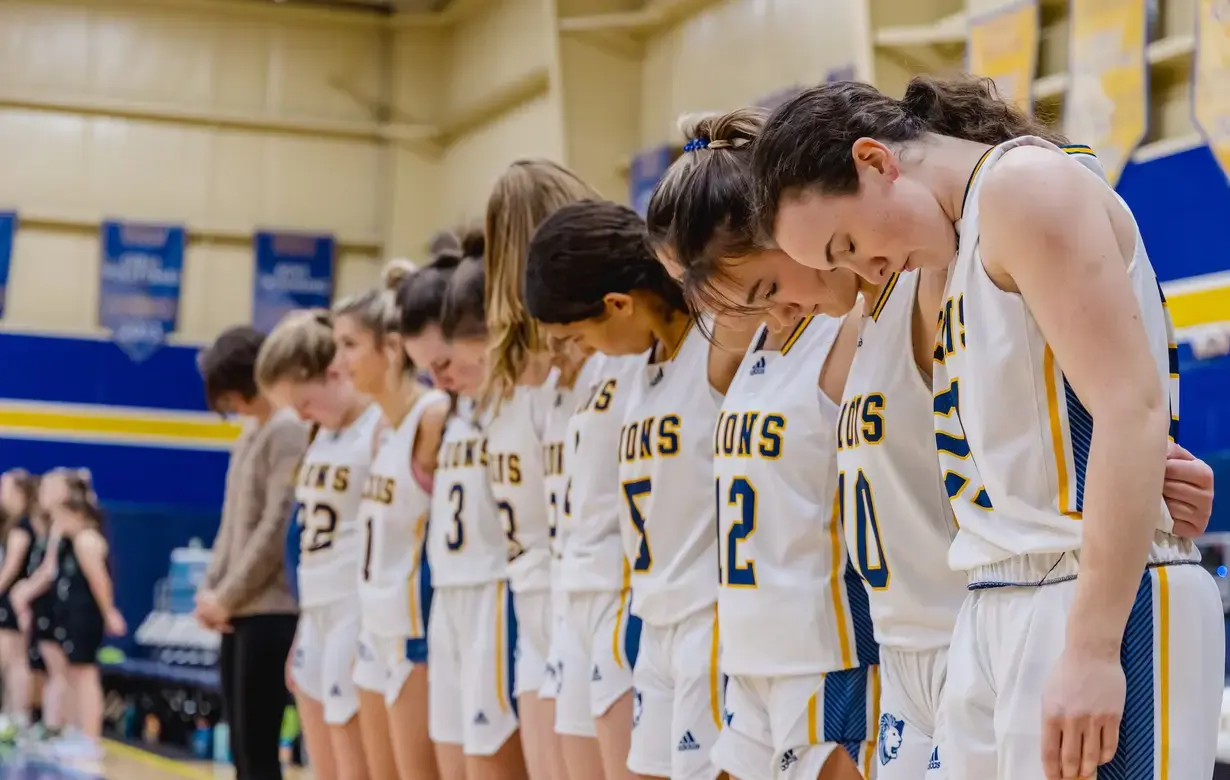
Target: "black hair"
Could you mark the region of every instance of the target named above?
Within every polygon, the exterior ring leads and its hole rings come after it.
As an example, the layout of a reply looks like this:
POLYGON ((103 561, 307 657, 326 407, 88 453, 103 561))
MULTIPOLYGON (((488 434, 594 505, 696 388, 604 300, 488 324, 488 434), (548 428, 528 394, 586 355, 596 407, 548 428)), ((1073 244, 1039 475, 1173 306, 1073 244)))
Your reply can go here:
POLYGON ((460 242, 455 233, 447 232, 436 235, 431 242, 432 256, 427 265, 403 278, 396 289, 395 299, 398 316, 397 328, 402 336, 418 336, 431 325, 439 325, 450 279, 463 258, 460 242))
POLYGON ((247 402, 255 399, 259 393, 254 368, 266 335, 249 326, 237 326, 228 329, 219 335, 211 345, 201 350, 197 358, 198 368, 203 378, 205 398, 208 408, 214 411, 220 411, 218 405, 222 396, 229 393, 236 393, 247 402))
POLYGON ((638 290, 656 294, 670 309, 689 312, 682 290, 657 259, 648 242, 644 220, 630 208, 607 201, 586 200, 562 207, 540 225, 531 242, 526 267, 525 302, 531 316, 545 323, 566 324, 596 317, 605 311, 604 297, 610 293, 627 293, 638 290))
POLYGON ((441 329, 444 337, 449 340, 464 338, 481 338, 486 336, 485 303, 485 282, 486 278, 484 262, 485 239, 482 230, 471 230, 462 238, 462 252, 464 258, 453 273, 446 292, 441 319, 441 329))

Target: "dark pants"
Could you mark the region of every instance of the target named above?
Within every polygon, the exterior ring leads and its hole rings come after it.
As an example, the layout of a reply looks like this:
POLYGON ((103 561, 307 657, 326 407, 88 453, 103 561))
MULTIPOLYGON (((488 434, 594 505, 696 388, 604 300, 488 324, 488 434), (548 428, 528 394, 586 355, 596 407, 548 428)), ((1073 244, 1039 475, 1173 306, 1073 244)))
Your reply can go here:
POLYGON ((229 725, 230 746, 237 780, 282 780, 279 758, 279 743, 284 711, 289 699, 285 683, 285 665, 296 632, 297 617, 293 615, 256 615, 231 619, 233 633, 223 634, 219 660, 224 714, 229 725))

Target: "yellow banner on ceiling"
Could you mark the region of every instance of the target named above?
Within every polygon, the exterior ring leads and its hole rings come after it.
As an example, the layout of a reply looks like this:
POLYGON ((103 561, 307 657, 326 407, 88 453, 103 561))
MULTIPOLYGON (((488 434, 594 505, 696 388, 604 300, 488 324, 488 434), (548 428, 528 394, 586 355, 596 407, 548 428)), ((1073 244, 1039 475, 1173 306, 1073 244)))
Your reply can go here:
POLYGON ((1196 51, 1193 74, 1194 85, 1193 108, 1195 123, 1205 138, 1224 173, 1230 178, 1230 0, 1198 0, 1197 11, 1196 51))
POLYGON ((1026 0, 971 19, 969 26, 967 52, 967 69, 971 73, 993 79, 1002 98, 1014 103, 1026 111, 1032 111, 1032 86, 1036 72, 1040 32, 1038 0, 1026 0))
POLYGON ((1070 0, 1070 82, 1064 104, 1064 129, 1068 137, 1092 145, 1112 184, 1116 184, 1131 156, 1146 134, 1148 121, 1147 0, 1070 0))

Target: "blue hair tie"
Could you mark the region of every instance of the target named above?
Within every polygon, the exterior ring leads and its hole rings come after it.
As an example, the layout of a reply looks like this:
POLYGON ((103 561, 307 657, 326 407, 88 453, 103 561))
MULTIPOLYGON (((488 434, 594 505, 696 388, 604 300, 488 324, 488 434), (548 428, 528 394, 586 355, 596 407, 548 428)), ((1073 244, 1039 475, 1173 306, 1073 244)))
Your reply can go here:
POLYGON ((685 153, 707 148, 710 142, 707 139, 698 137, 688 141, 683 148, 685 153))

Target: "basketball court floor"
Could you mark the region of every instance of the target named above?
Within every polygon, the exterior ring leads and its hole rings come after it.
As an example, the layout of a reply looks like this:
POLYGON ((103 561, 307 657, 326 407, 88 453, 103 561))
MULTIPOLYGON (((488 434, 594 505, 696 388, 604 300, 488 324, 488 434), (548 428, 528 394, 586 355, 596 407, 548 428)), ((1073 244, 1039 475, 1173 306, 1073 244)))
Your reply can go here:
MULTIPOLYGON (((107 741, 106 754, 102 761, 91 761, 56 759, 36 752, 0 752, 0 780, 233 780, 235 772, 229 767, 216 767, 211 763, 179 761, 158 755, 127 745, 107 741)), ((293 768, 285 774, 286 780, 309 780, 310 774, 293 768)))

